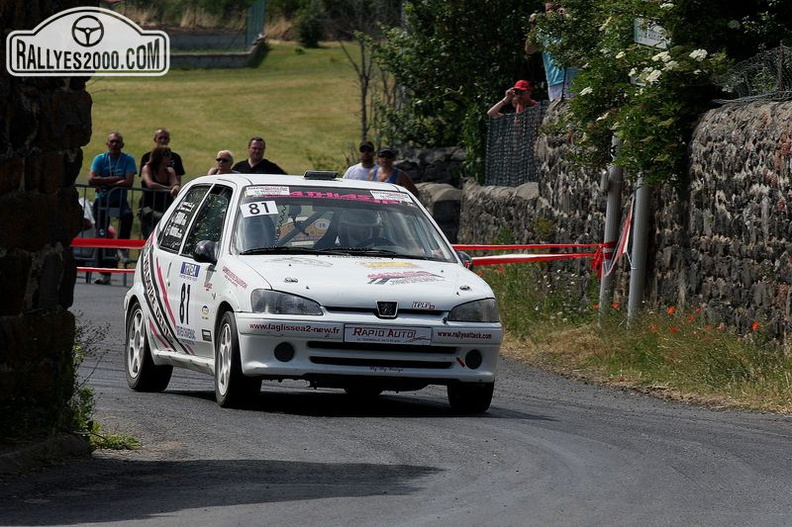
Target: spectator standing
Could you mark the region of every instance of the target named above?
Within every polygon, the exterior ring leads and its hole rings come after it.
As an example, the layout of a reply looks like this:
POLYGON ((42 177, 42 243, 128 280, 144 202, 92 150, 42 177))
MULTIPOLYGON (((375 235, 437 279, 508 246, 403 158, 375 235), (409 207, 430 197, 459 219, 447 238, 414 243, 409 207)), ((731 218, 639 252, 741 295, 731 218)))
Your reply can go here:
MULTIPOLYGON (((180 156, 171 150, 170 164, 169 166, 175 171, 178 183, 181 184, 181 179, 185 174, 185 170, 180 156)), ((168 129, 164 128, 160 128, 155 131, 153 139, 156 148, 158 146, 168 147, 171 140, 171 135, 168 129)), ((141 170, 149 161, 150 151, 143 154, 140 162, 141 170)))
POLYGON ((367 180, 371 170, 377 166, 374 160, 375 147, 371 141, 363 141, 359 147, 359 156, 360 162, 347 168, 343 177, 343 178, 348 179, 367 180))
MULTIPOLYGON (((96 156, 91 165, 88 183, 96 188, 93 212, 99 237, 108 237, 108 231, 110 220, 109 214, 111 209, 119 209, 119 225, 120 229, 119 238, 124 239, 130 239, 133 220, 133 214, 127 200, 127 189, 132 186, 137 171, 134 158, 129 154, 122 152, 124 144, 122 133, 113 130, 108 136, 106 144, 109 151, 96 156)), ((115 265, 115 260, 107 256, 107 250, 101 250, 100 265, 108 268, 115 265)), ((110 284, 110 273, 103 273, 94 283, 105 285, 110 284)))
MULTIPOLYGON (((548 97, 551 102, 560 99, 572 97, 571 82, 579 71, 573 67, 560 67, 548 51, 542 50, 542 58, 548 89, 548 97)), ((538 15, 535 13, 530 16, 531 34, 525 44, 525 52, 530 55, 536 53, 542 47, 546 47, 548 43, 553 42, 552 38, 535 30, 535 23, 538 15)), ((564 9, 559 3, 551 2, 544 2, 546 16, 552 13, 562 16, 566 15, 564 9)))
POLYGON ((149 161, 141 170, 142 186, 144 190, 140 202, 141 235, 146 240, 179 191, 180 187, 174 170, 170 165, 171 150, 166 146, 157 146, 150 152, 149 161))
POLYGON ((515 114, 523 111, 527 108, 536 106, 538 102, 532 98, 532 85, 526 80, 518 80, 513 87, 506 90, 505 94, 503 99, 497 102, 487 111, 487 115, 491 117, 499 117, 503 115, 506 108, 507 112, 509 106, 515 114))
POLYGON ((216 160, 216 166, 210 168, 207 174, 210 175, 219 174, 238 173, 232 169, 234 161, 233 154, 228 150, 221 150, 217 153, 216 160))
POLYGON ((378 154, 378 165, 371 169, 369 173, 368 179, 372 181, 377 181, 397 184, 404 187, 410 191, 414 196, 419 197, 419 191, 409 176, 403 171, 394 166, 395 156, 395 151, 388 147, 383 147, 378 154))
POLYGON ((264 158, 266 146, 265 140, 261 137, 254 137, 249 140, 248 147, 248 152, 249 158, 233 165, 232 170, 241 173, 276 174, 287 174, 284 170, 276 164, 264 158))

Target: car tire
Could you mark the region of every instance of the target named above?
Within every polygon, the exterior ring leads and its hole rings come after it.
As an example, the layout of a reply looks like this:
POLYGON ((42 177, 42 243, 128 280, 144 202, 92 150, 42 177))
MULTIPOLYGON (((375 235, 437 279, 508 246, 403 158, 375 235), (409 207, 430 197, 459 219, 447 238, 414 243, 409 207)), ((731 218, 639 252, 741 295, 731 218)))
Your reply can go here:
POLYGON ((494 391, 494 383, 463 383, 461 382, 448 385, 447 390, 449 403, 452 409, 457 412, 465 414, 476 414, 486 412, 490 406, 494 391))
POLYGON ((129 387, 136 391, 143 392, 162 392, 167 388, 174 368, 169 365, 158 365, 154 364, 145 328, 145 321, 143 309, 139 303, 135 302, 129 311, 126 327, 126 345, 124 362, 126 377, 129 387))
POLYGON ((240 407, 251 404, 261 390, 262 379, 245 376, 242 371, 237 327, 234 314, 230 311, 226 311, 221 318, 216 335, 214 383, 217 403, 222 407, 240 407))

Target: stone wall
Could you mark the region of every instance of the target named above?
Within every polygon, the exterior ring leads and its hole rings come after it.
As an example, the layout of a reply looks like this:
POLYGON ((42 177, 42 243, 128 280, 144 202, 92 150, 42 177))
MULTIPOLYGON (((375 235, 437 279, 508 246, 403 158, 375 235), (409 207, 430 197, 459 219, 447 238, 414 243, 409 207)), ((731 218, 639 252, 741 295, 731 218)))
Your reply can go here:
MULTIPOLYGON (((55 423, 74 388, 72 349, 75 331, 74 316, 67 310, 72 305, 76 268, 68 246, 82 226, 82 214, 73 185, 82 164, 82 146, 89 142, 91 131, 91 98, 85 90, 85 78, 19 78, 8 75, 4 62, 6 35, 4 31, 0 45, 0 198, 0 351, 0 431, 7 433, 41 422, 55 423)), ((52 1, 8 0, 0 4, 0 29, 30 29, 56 12, 91 3, 76 1, 52 1)))
MULTIPOLYGON (((645 300, 650 306, 694 310, 699 308, 711 320, 728 324, 746 333, 756 321, 774 336, 783 338, 792 327, 792 123, 792 102, 759 102, 732 104, 705 113, 696 129, 690 150, 690 188, 680 192, 670 188, 653 189, 651 201, 650 251, 648 255, 645 300)), ((542 160, 542 178, 538 185, 527 184, 517 188, 483 187, 466 180, 459 207, 460 215, 453 237, 461 243, 515 242, 596 243, 603 240, 606 198, 600 183, 603 174, 585 172, 568 159, 569 148, 564 137, 541 136, 537 143, 537 154, 542 160)), ((588 260, 565 260, 550 265, 580 284, 581 295, 597 282, 588 260)), ((629 287, 629 265, 624 258, 617 267, 615 299, 625 306, 629 287)), ((421 185, 424 201, 433 209, 433 198, 443 188, 425 183, 421 185)), ((633 188, 629 178, 622 199, 626 205, 633 188)), ((558 114, 551 111, 546 119, 555 119, 558 114)))

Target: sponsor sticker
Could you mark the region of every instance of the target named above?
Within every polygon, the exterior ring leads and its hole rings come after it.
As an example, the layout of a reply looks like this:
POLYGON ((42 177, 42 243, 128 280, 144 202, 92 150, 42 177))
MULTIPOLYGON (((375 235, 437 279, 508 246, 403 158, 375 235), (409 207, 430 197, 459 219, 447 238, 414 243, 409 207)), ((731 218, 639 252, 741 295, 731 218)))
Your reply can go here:
POLYGON ((396 344, 425 345, 430 345, 432 341, 432 329, 419 327, 373 326, 353 325, 349 324, 344 326, 344 342, 351 342, 383 343, 396 344))
POLYGON ((500 343, 502 339, 502 330, 478 329, 472 329, 468 328, 458 329, 450 329, 435 329, 433 338, 436 343, 471 343, 494 344, 500 343))
POLYGON ((412 268, 417 267, 414 263, 406 262, 365 262, 360 265, 369 268, 412 268))
POLYGON ((247 288, 247 283, 227 267, 223 267, 222 271, 227 280, 229 280, 233 284, 242 288, 245 289, 247 288))
POLYGON ((248 197, 277 196, 290 196, 289 186, 279 186, 267 185, 265 186, 259 186, 247 187, 245 190, 245 196, 248 197))
POLYGON ((199 276, 201 266, 199 265, 188 262, 182 262, 180 270, 180 276, 189 280, 193 281, 197 281, 197 277, 199 276))
POLYGON ((341 324, 325 324, 301 322, 273 321, 263 321, 261 322, 250 322, 248 325, 249 332, 269 336, 290 336, 305 337, 335 340, 341 340, 341 324))
POLYGON ((394 201, 411 202, 411 197, 404 193, 391 191, 371 191, 371 194, 375 199, 389 201, 394 201))
POLYGON ((161 76, 169 72, 170 42, 167 34, 159 30, 144 30, 133 21, 118 13, 107 9, 85 6, 65 10, 57 13, 42 22, 32 30, 18 30, 10 32, 6 39, 6 68, 11 75, 28 77, 37 76, 69 76, 78 75, 101 76, 161 76))
POLYGON ((444 277, 425 271, 395 271, 372 274, 368 274, 369 284, 380 285, 397 285, 443 281, 444 277))

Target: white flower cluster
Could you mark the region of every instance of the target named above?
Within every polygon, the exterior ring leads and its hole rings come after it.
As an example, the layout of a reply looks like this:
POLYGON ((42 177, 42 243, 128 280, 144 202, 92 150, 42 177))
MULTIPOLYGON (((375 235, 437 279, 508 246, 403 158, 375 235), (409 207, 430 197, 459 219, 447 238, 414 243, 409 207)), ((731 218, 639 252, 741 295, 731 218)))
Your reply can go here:
POLYGON ((702 49, 698 49, 693 51, 688 55, 695 60, 700 62, 706 58, 708 54, 706 50, 702 49))
POLYGON ((669 53, 666 51, 662 51, 664 52, 657 53, 656 55, 652 56, 652 61, 661 61, 665 63, 671 61, 671 57, 669 53))
POLYGON ((581 96, 589 95, 589 94, 593 93, 593 89, 590 87, 586 87, 579 91, 578 95, 581 96))
POLYGON ((662 73, 661 70, 655 69, 653 69, 646 75, 644 79, 646 83, 651 84, 653 84, 657 82, 660 78, 662 73))

